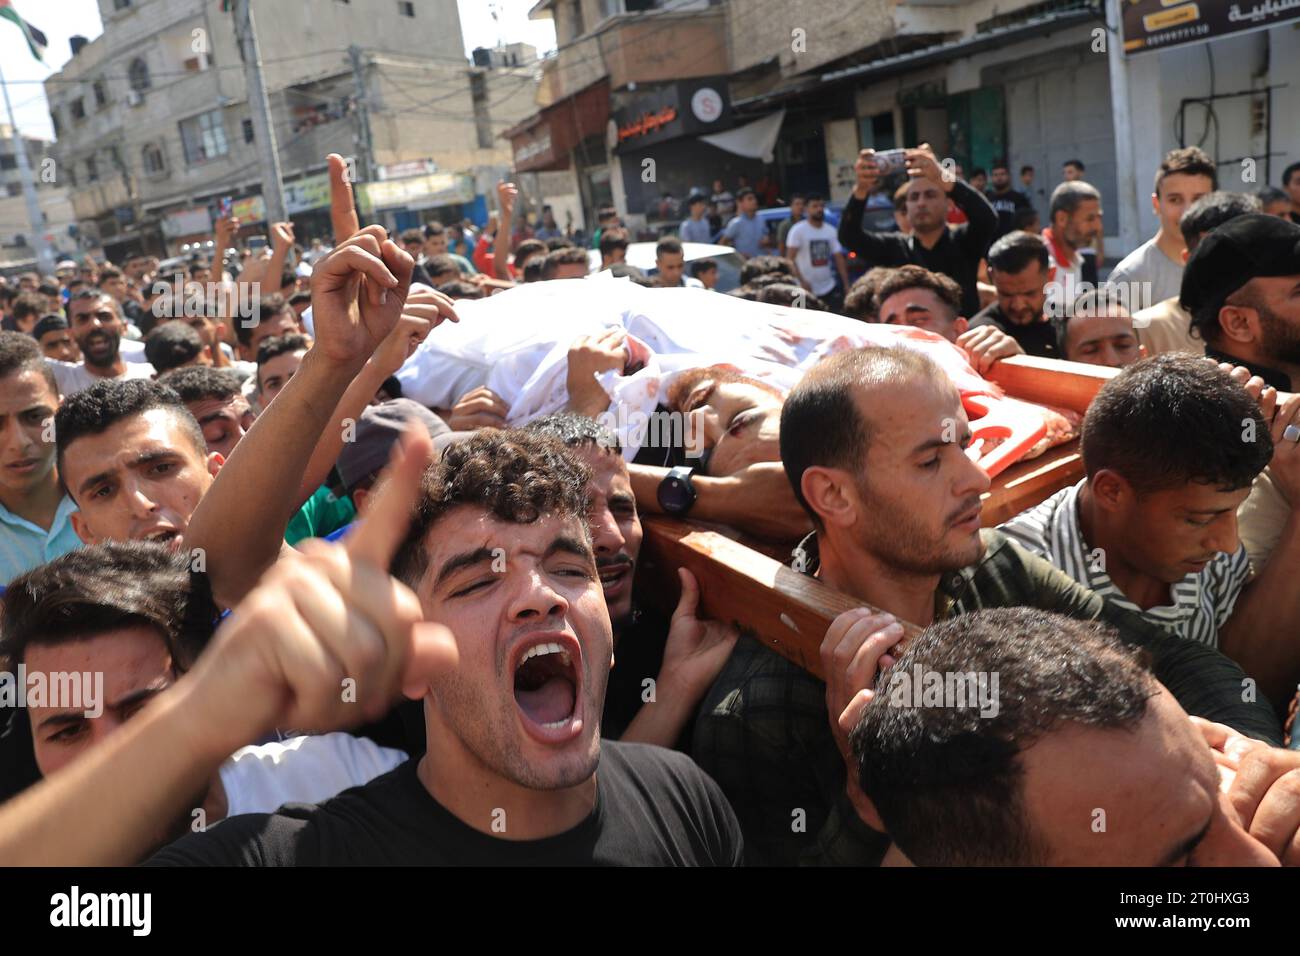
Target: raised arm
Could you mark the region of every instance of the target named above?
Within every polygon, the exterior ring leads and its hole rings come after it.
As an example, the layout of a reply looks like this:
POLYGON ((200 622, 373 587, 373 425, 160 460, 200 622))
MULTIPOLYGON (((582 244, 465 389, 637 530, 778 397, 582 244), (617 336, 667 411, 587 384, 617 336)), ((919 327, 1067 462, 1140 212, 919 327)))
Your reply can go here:
POLYGON ((862 257, 869 267, 877 265, 902 265, 905 261, 902 235, 896 232, 876 233, 863 231, 863 221, 868 197, 878 184, 879 174, 872 149, 863 149, 855 163, 856 182, 855 187, 841 214, 837 237, 842 247, 862 257))
MULTIPOLYGON (((335 247, 312 271, 312 302, 316 342, 298 371, 238 445, 192 516, 186 538, 189 549, 203 548, 216 600, 229 607, 242 598, 284 549, 283 530, 300 503, 297 497, 311 456, 348 386, 401 318, 414 261, 377 226, 369 226, 335 247)), ((332 206, 343 217, 352 214, 351 184, 345 180, 343 159, 330 155, 332 206)))
POLYGON ((955 204, 967 217, 967 224, 957 227, 959 240, 970 255, 983 257, 996 234, 998 223, 998 215, 986 198, 978 191, 961 180, 956 180, 950 195, 955 204))
POLYGON ((313 544, 312 553, 282 564, 235 610, 191 672, 160 694, 123 728, 81 758, 0 807, 0 858, 6 865, 117 866, 133 864, 171 836, 169 826, 197 805, 212 774, 233 751, 278 727, 309 727, 322 731, 355 725, 385 714, 400 691, 418 697, 432 675, 454 665, 455 647, 446 628, 422 621, 418 599, 409 589, 387 575, 387 566, 406 529, 430 449, 427 437, 408 438, 365 518, 344 545, 313 544), (337 690, 344 675, 355 677, 356 699, 348 702, 337 690), (346 606, 349 615, 336 616, 321 609, 346 606))
POLYGON ((431 289, 409 292, 401 318, 349 385, 315 447, 298 490, 298 508, 326 481, 341 451, 349 426, 354 424, 387 378, 396 373, 434 327, 447 317, 458 322, 452 299, 431 289))
POLYGON ((293 226, 291 222, 279 222, 271 225, 271 236, 273 251, 263 276, 263 284, 267 290, 265 294, 278 293, 283 289, 282 278, 286 261, 294 242, 293 226))
POLYGON ((1224 653, 1239 663, 1246 672, 1256 676, 1265 693, 1277 699, 1286 699, 1294 693, 1300 676, 1300 645, 1296 640, 1296 628, 1300 618, 1300 590, 1295 581, 1296 568, 1300 566, 1300 484, 1300 441, 1286 437, 1288 427, 1300 429, 1300 396, 1292 395, 1276 408, 1271 427, 1274 451, 1270 465, 1273 481, 1291 507, 1273 551, 1254 579, 1247 584, 1229 618, 1220 629, 1220 645, 1224 653))
POLYGON ((510 280, 508 265, 514 208, 519 192, 515 184, 507 182, 499 182, 497 188, 500 210, 499 222, 495 238, 493 258, 493 270, 496 277, 502 280, 510 280))

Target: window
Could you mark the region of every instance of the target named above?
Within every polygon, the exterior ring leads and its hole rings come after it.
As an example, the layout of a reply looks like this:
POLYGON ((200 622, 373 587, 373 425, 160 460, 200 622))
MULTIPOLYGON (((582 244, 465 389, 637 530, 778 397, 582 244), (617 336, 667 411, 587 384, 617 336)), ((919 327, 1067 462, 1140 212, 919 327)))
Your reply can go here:
POLYGON ((407 17, 414 18, 415 16, 415 12, 414 3, 407 0, 401 0, 398 4, 400 15, 407 17))
POLYGON ((11 183, 6 185, 6 192, 9 197, 15 197, 21 194, 22 190, 21 184, 17 183, 11 183))
POLYGON ((107 99, 105 86, 103 80, 98 80, 94 82, 92 87, 96 108, 101 109, 107 105, 107 99))
POLYGON ((79 121, 85 118, 84 100, 79 97, 71 101, 70 110, 73 119, 79 121))
POLYGON ((128 70, 129 83, 132 90, 142 92, 150 88, 151 84, 148 66, 142 58, 136 58, 131 63, 128 70))
POLYGON ((228 146, 221 111, 217 109, 183 121, 179 124, 186 163, 192 165, 201 164, 228 153, 228 146))
POLYGON ((254 128, 252 118, 246 118, 241 122, 243 138, 245 144, 250 144, 254 142, 254 128))
POLYGON ((56 138, 61 134, 61 122, 58 107, 51 109, 50 113, 51 117, 53 131, 56 138))
POLYGON ((70 187, 76 188, 78 185, 74 161, 64 164, 70 187))
POLYGON ((154 177, 165 173, 165 162, 161 148, 154 144, 147 144, 142 151, 142 163, 145 173, 154 177))
POLYGON ((17 165, 16 155, 4 154, 6 155, 0 155, 0 170, 11 170, 16 169, 17 165))
POLYGON ((114 0, 114 11, 120 11, 129 9, 131 5, 131 0, 114 0))
POLYGON ((94 182, 98 181, 98 174, 96 158, 92 156, 86 160, 87 178, 88 182, 94 182))

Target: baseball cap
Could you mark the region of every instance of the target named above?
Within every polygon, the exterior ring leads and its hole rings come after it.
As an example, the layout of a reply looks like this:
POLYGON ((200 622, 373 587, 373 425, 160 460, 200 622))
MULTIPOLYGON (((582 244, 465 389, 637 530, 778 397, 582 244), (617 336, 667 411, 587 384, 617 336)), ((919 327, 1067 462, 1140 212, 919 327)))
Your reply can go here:
POLYGON ((335 465, 345 489, 349 494, 356 487, 379 472, 388 462, 392 447, 410 424, 417 421, 424 426, 432 439, 452 431, 437 415, 410 399, 400 398, 367 407, 357 419, 354 440, 345 442, 335 465))
POLYGON ((1180 305, 1194 316, 1202 313, 1217 312, 1227 298, 1253 278, 1300 275, 1300 227, 1281 218, 1261 213, 1252 213, 1235 217, 1207 234, 1186 263, 1180 293, 1180 305))

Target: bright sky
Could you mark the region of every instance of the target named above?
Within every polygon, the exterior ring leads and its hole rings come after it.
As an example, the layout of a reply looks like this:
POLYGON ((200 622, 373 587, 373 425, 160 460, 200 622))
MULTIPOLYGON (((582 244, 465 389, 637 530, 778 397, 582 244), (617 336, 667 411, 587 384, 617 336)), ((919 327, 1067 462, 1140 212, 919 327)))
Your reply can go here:
MULTIPOLYGON (((26 134, 48 139, 54 138, 42 82, 70 59, 69 37, 79 34, 93 40, 103 32, 96 0, 58 0, 57 15, 50 0, 12 0, 13 6, 22 17, 45 33, 49 42, 44 65, 32 57, 19 30, 8 21, 0 21, 0 61, 17 124, 26 134)), ((480 46, 493 47, 500 42, 527 42, 546 52, 556 46, 552 20, 530 21, 526 16, 537 0, 458 0, 466 52, 480 46)), ((8 124, 8 117, 0 110, 0 123, 8 124)), ((217 6, 220 0, 205 0, 217 6)))

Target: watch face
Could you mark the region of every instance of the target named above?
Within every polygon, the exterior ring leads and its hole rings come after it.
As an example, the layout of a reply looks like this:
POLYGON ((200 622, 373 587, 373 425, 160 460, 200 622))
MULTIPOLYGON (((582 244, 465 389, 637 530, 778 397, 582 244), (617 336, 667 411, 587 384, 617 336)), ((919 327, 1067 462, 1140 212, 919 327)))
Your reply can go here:
POLYGON ((665 480, 660 492, 661 504, 667 511, 674 513, 684 511, 690 504, 689 495, 683 482, 675 478, 665 480))

